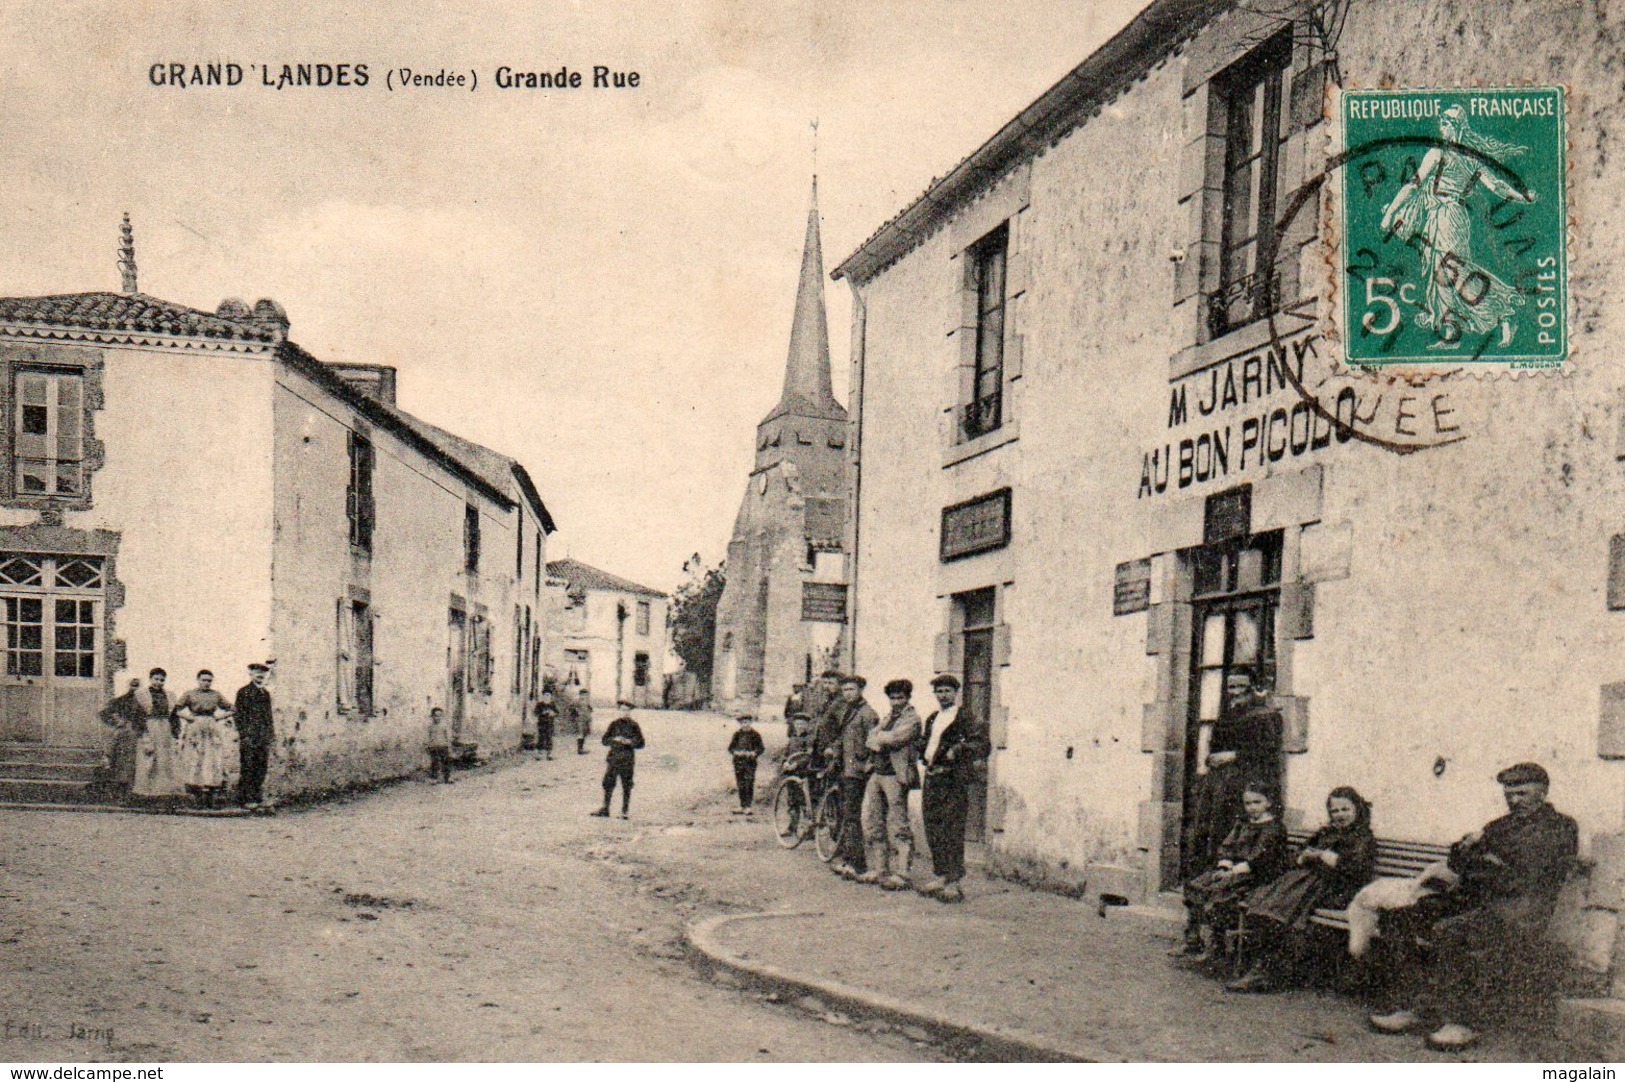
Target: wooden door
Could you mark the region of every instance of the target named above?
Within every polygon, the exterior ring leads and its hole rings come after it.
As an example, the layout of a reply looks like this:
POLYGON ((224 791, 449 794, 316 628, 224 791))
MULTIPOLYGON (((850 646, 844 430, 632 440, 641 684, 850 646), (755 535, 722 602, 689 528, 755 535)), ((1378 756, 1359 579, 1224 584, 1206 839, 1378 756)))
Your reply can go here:
POLYGON ((105 743, 108 734, 97 715, 106 698, 104 564, 103 557, 0 552, 0 644, 4 649, 4 665, 0 672, 0 739, 61 745, 96 746, 105 743))

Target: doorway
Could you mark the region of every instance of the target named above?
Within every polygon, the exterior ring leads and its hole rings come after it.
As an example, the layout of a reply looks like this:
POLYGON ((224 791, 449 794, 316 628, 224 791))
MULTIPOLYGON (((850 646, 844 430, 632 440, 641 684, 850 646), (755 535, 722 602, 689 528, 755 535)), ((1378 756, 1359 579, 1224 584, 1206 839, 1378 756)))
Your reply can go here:
POLYGON ((105 565, 103 557, 28 553, 0 553, 0 625, 3 629, 4 666, 0 673, 0 740, 75 746, 103 745, 106 731, 97 714, 107 696, 104 656, 105 565))
POLYGON ((454 738, 462 734, 466 712, 466 700, 468 689, 468 664, 469 646, 467 636, 467 613, 462 609, 452 606, 448 611, 447 712, 454 738))
MULTIPOLYGON (((985 730, 990 724, 993 707, 994 640, 996 621, 996 592, 993 586, 953 596, 956 615, 961 626, 962 660, 960 676, 963 690, 962 710, 985 730)), ((987 785, 986 764, 984 760, 979 770, 976 782, 969 789, 969 805, 966 822, 966 839, 978 842, 985 840, 987 785)))

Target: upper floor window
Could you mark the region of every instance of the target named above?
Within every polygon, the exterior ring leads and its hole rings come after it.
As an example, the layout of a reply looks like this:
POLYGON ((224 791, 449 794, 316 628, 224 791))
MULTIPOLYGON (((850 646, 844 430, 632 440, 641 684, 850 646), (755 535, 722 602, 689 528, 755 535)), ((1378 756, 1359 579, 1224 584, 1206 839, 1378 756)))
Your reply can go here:
POLYGON ((465 571, 470 574, 477 574, 479 570, 481 542, 481 526, 478 508, 473 505, 465 505, 464 537, 465 557, 465 571))
POLYGON ((1219 252, 1218 289, 1208 297, 1209 335, 1216 337, 1275 312, 1279 302, 1279 285, 1274 265, 1281 147, 1286 137, 1288 114, 1286 93, 1292 42, 1289 30, 1269 41, 1212 81, 1213 109, 1220 111, 1223 131, 1222 224, 1219 252))
POLYGON ((535 534, 535 561, 533 591, 534 597, 540 599, 540 591, 545 568, 544 563, 544 534, 539 529, 535 534))
POLYGON ((636 634, 647 636, 650 632, 651 622, 651 603, 647 601, 638 601, 636 605, 636 634))
POLYGON ((349 478, 346 495, 346 508, 349 526, 349 542, 355 548, 368 553, 372 551, 375 511, 373 488, 374 450, 371 441, 363 434, 351 431, 348 438, 349 478))
POLYGON ((14 391, 15 410, 13 456, 14 494, 18 496, 76 498, 84 494, 84 398, 83 375, 77 372, 22 370, 16 373, 14 391))
POLYGON ((976 318, 973 375, 970 400, 962 405, 961 430, 963 438, 969 440, 999 429, 1004 419, 1003 399, 1006 268, 1009 232, 1007 225, 1002 225, 972 247, 968 255, 968 267, 976 297, 976 318))

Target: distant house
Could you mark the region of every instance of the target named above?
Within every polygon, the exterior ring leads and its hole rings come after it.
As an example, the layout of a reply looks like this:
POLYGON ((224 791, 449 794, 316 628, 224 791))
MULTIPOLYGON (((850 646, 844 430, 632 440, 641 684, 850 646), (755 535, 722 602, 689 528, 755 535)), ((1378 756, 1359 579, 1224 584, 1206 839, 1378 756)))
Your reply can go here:
POLYGON ((29 745, 27 759, 83 760, 107 738, 96 712, 115 689, 161 665, 178 693, 206 666, 228 695, 245 680, 247 662, 273 659, 277 746, 269 783, 283 794, 402 774, 417 767, 428 708, 443 703, 462 739, 491 752, 517 746, 543 657, 540 599, 550 514, 520 463, 406 414, 395 405, 395 370, 381 365, 327 365, 289 340, 289 318, 273 301, 225 301, 212 313, 138 293, 127 233, 125 290, 0 299, 0 636, 0 751, 29 745))
POLYGON ((547 673, 570 694, 587 687, 592 703, 610 705, 625 697, 640 706, 663 705, 663 662, 667 648, 667 595, 569 558, 547 563, 549 594, 546 638, 548 651, 547 673))

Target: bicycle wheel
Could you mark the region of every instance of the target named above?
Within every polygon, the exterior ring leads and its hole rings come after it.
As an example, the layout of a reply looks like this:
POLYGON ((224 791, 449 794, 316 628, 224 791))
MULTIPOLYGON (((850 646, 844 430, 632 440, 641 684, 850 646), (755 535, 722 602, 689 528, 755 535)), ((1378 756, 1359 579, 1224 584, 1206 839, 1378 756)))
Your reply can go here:
POLYGON ((801 778, 792 776, 782 779, 773 800, 773 825, 779 844, 786 849, 792 849, 800 845, 804 838, 804 824, 811 811, 805 782, 801 778))
POLYGON ((814 833, 815 849, 820 859, 826 863, 833 860, 839 849, 841 826, 841 805, 839 789, 833 784, 820 801, 814 823, 814 833))

